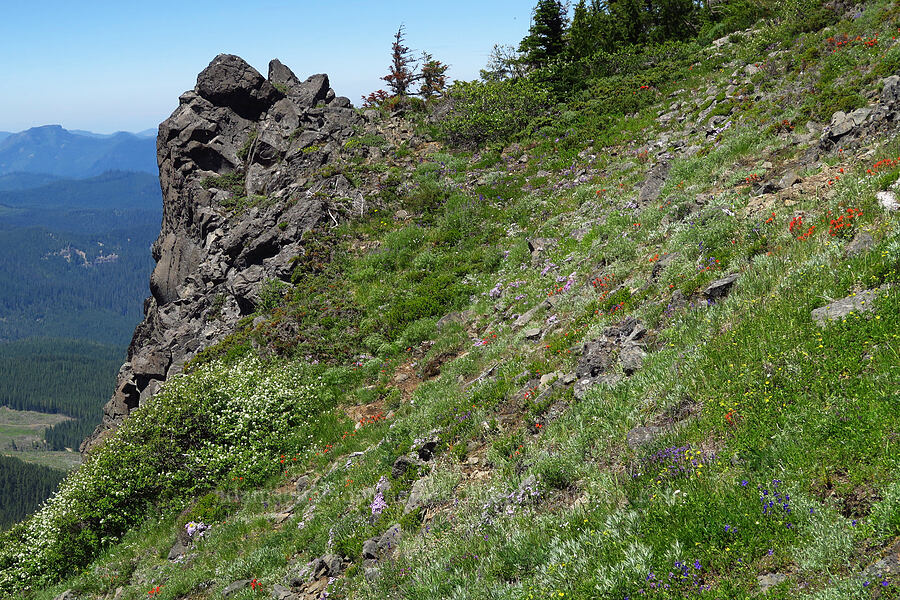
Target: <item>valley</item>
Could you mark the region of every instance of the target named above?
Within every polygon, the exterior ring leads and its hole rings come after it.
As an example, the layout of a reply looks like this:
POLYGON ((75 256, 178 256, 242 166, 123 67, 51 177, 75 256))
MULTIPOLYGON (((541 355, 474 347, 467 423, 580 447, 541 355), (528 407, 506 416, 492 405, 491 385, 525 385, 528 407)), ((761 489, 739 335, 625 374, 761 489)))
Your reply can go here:
POLYGON ((78 447, 100 420, 102 405, 108 398, 136 323, 140 321, 152 260, 149 247, 157 236, 161 217, 161 198, 154 157, 155 138, 125 134, 98 136, 50 127, 5 136, 0 142, 0 453, 8 487, 0 486, 0 529, 9 523, 2 516, 19 519, 30 511, 52 490, 51 483, 82 462, 78 447), (133 171, 97 171, 115 165, 144 169, 133 171), (23 501, 22 487, 31 490, 30 502, 23 501), (26 169, 48 169, 45 173, 26 169))

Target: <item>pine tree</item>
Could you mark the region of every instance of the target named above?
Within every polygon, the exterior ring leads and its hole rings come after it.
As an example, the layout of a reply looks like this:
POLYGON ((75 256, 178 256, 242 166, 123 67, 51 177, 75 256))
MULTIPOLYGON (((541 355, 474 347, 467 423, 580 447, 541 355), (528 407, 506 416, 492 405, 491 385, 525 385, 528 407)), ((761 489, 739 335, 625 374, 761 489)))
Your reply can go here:
POLYGON ((544 67, 565 50, 565 38, 567 27, 566 7, 561 0, 539 0, 534 10, 529 34, 521 41, 519 49, 524 55, 525 62, 535 68, 544 67))
POLYGON ((421 72, 417 78, 422 81, 418 94, 427 100, 435 96, 443 95, 446 87, 447 79, 445 74, 449 66, 433 58, 428 52, 423 52, 421 72))
POLYGON ((389 70, 389 74, 381 78, 388 84, 394 96, 407 96, 409 88, 418 78, 415 73, 417 66, 414 61, 410 48, 404 45, 404 25, 401 24, 396 34, 392 47, 392 60, 389 70))

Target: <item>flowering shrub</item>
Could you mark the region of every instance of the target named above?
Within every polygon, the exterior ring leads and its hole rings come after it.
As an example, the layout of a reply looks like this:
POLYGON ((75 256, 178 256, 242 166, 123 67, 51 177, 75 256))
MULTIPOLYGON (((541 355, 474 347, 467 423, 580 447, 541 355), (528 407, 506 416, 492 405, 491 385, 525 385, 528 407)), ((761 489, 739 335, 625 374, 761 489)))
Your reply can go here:
POLYGON ((57 492, 37 514, 16 528, 4 534, 0 546, 0 594, 20 594, 23 580, 34 586, 45 584, 88 563, 101 549, 117 541, 131 525, 142 520, 151 507, 179 506, 182 500, 240 474, 243 484, 259 484, 272 468, 270 458, 293 435, 303 432, 310 416, 332 405, 324 384, 311 366, 298 363, 271 367, 252 357, 227 366, 217 362, 202 366, 190 375, 172 378, 152 401, 133 412, 118 430, 81 467, 68 475, 57 492))

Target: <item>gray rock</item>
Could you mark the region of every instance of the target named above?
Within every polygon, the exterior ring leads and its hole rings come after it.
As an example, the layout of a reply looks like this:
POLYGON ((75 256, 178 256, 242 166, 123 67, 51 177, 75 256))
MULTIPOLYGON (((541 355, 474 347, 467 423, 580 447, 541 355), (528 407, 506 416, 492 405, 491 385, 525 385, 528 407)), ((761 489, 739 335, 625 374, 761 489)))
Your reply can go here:
POLYGON ((842 319, 852 313, 865 313, 874 312, 874 302, 877 297, 877 290, 868 290, 863 292, 838 300, 827 305, 816 309, 811 312, 812 320, 821 327, 824 327, 828 321, 842 319))
POLYGON ((272 588, 271 597, 275 600, 287 600, 291 599, 294 595, 292 591, 288 588, 279 584, 274 584, 272 588))
POLYGON ((227 586, 222 590, 221 594, 223 598, 227 598, 231 596, 237 592, 249 587, 251 583, 251 579, 242 579, 244 580, 239 580, 232 583, 227 586))
POLYGON ((626 441, 629 447, 636 450, 641 447, 649 444, 653 442, 661 436, 665 432, 665 428, 653 426, 641 426, 631 429, 626 435, 626 441))
POLYGON ((397 458, 392 466, 391 475, 393 479, 401 479, 409 471, 417 467, 418 463, 407 456, 404 455, 397 458))
POLYGON ((887 577, 900 575, 900 540, 898 540, 888 552, 888 554, 868 567, 864 572, 865 576, 874 578, 877 577, 887 577))
POLYGON ((275 58, 269 65, 269 80, 286 88, 289 99, 300 108, 311 108, 327 100, 330 88, 328 75, 322 74, 312 75, 302 83, 291 70, 275 58))
POLYGON ((802 181, 795 171, 789 170, 779 181, 777 185, 777 189, 787 189, 793 186, 793 185, 802 181))
POLYGON ((854 121, 847 114, 842 111, 838 111, 833 114, 828 134, 827 134, 830 139, 835 140, 851 132, 855 126, 854 121))
POLYGON ((395 524, 383 533, 379 539, 378 546, 379 552, 387 556, 391 555, 400 543, 402 536, 402 529, 399 524, 395 524))
POLYGON ((619 359, 626 374, 630 375, 632 374, 641 368, 646 354, 637 344, 628 344, 620 351, 619 359))
POLYGON ((237 56, 220 53, 198 77, 196 91, 203 98, 216 105, 228 107, 245 119, 256 120, 283 95, 245 61, 237 56))
POLYGON ((714 281, 702 292, 708 299, 717 300, 725 297, 729 294, 734 283, 739 277, 739 273, 735 273, 714 281))
POLYGON ((408 514, 417 510, 426 504, 426 496, 425 479, 418 479, 412 486, 404 508, 403 514, 408 514))
POLYGON ((517 318, 513 325, 513 329, 520 329, 526 325, 534 318, 538 311, 544 308, 550 308, 551 306, 548 301, 544 300, 533 307, 517 318))
POLYGON ((661 190, 665 184, 670 168, 668 161, 659 161, 649 172, 639 191, 639 201, 643 203, 655 200, 660 196, 661 190))
POLYGON ((379 578, 380 574, 380 569, 373 567, 366 567, 364 571, 364 576, 367 582, 373 582, 379 578))
POLYGON ((537 258, 541 254, 545 253, 549 249, 557 245, 559 241, 553 238, 532 238, 527 240, 528 248, 533 258, 537 258))
POLYGON ((682 291, 677 289, 673 291, 670 301, 670 306, 674 309, 679 309, 684 308, 687 304, 687 300, 682 291))
POLYGON ((593 378, 606 372, 613 364, 614 359, 615 345, 605 338, 598 340, 593 340, 586 342, 583 346, 582 355, 577 363, 575 374, 579 379, 588 378, 593 378))
POLYGON ((174 561, 183 556, 184 556, 187 551, 187 547, 184 545, 180 539, 177 539, 171 548, 168 554, 168 560, 174 561))
POLYGON ((540 328, 532 328, 524 330, 523 335, 525 339, 534 340, 540 338, 542 332, 540 328))
POLYGON ((872 112, 872 109, 867 107, 862 107, 851 112, 848 116, 855 126, 859 126, 863 125, 868 118, 872 112))
POLYGON ((352 104, 349 98, 341 96, 336 96, 327 104, 332 107, 343 108, 351 108, 352 104))
POLYGON ((340 556, 330 553, 318 558, 314 559, 310 567, 310 572, 313 579, 318 579, 322 577, 338 577, 343 570, 343 560, 340 556))
POLYGON ((310 480, 309 476, 305 475, 300 477, 297 481, 295 485, 295 489, 297 493, 302 493, 308 488, 310 484, 310 480))
POLYGON ((440 331, 450 323, 456 323, 462 325, 464 325, 472 319, 472 313, 469 311, 464 311, 460 312, 452 312, 445 315, 438 320, 435 327, 440 331))
MULTIPOLYGON (((120 370, 113 395, 104 408, 101 423, 80 447, 88 454, 142 402, 152 396, 166 379, 180 372, 185 362, 199 351, 227 337, 239 320, 258 306, 260 285, 271 279, 288 280, 294 268, 293 257, 303 254, 310 241, 308 234, 326 220, 330 225, 365 207, 365 194, 341 174, 324 176, 322 167, 342 159, 343 145, 366 120, 334 94, 324 73, 301 81, 277 59, 270 64, 268 81, 239 57, 230 55, 219 55, 198 75, 196 88, 181 95, 177 109, 159 126, 157 144, 160 184, 164 201, 160 234, 151 251, 157 264, 152 274, 144 321, 137 327, 128 352, 129 361, 120 370), (226 203, 255 192, 265 196, 257 206, 241 212, 227 209, 226 203)), ((272 333, 288 341, 298 334, 287 324, 272 333)), ((377 182, 362 181, 366 194, 377 194, 377 182)), ((412 134, 397 130, 401 138, 412 134)))
POLYGON ((55 597, 54 600, 78 600, 78 598, 74 591, 70 589, 65 591, 61 594, 55 597))
POLYGON ((893 75, 883 80, 883 86, 881 94, 881 103, 887 105, 893 105, 900 102, 900 76, 896 75, 893 75))
POLYGON ((402 527, 398 524, 394 524, 379 536, 366 540, 363 545, 362 556, 363 560, 377 560, 392 555, 399 543, 402 537, 402 527))
POLYGON ((766 594, 770 588, 774 587, 787 580, 788 576, 782 573, 769 573, 757 576, 757 581, 760 588, 759 593, 762 594, 766 594))
POLYGON ((362 559, 371 559, 373 560, 378 558, 378 544, 379 538, 374 538, 367 540, 363 543, 362 552, 362 559))
POLYGON ((859 232, 852 240, 845 249, 845 255, 848 257, 852 257, 862 253, 864 253, 874 247, 875 242, 871 235, 865 232, 859 232))
POLYGON ((160 257, 150 279, 150 291, 159 304, 164 304, 178 300, 178 287, 182 285, 188 276, 196 270, 202 259, 202 252, 199 246, 190 238, 173 233, 169 233, 156 241, 156 250, 160 257))

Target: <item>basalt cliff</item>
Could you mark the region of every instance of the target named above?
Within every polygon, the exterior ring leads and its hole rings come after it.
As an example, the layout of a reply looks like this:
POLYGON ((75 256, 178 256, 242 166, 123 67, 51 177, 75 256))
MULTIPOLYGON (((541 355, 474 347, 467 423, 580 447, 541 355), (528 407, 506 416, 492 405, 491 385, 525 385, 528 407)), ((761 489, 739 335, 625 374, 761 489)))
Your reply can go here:
MULTIPOLYGON (((365 209, 366 196, 378 181, 351 182, 333 166, 351 154, 378 160, 377 148, 347 146, 350 137, 376 131, 374 111, 370 118, 358 114, 347 97, 336 96, 325 74, 315 74, 302 81, 277 59, 270 62, 267 79, 238 56, 221 54, 198 76, 196 87, 180 96, 178 108, 159 127, 157 149, 164 208, 160 234, 151 251, 157 263, 150 280, 150 297, 145 300, 143 322, 136 328, 112 398, 105 406, 102 422, 80 448, 87 454, 134 409, 147 400, 196 353, 228 336, 241 318, 253 312, 260 300, 260 288, 273 280, 290 281, 294 257, 303 256, 306 237, 319 226, 331 225, 365 209)), ((396 121, 376 126, 388 138, 410 138, 410 131, 396 121)))

